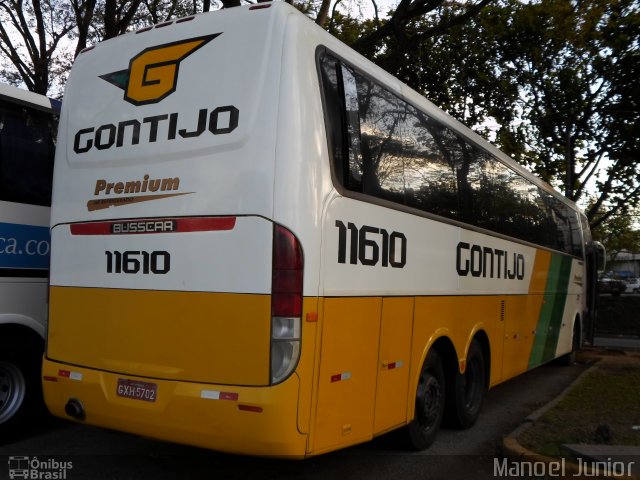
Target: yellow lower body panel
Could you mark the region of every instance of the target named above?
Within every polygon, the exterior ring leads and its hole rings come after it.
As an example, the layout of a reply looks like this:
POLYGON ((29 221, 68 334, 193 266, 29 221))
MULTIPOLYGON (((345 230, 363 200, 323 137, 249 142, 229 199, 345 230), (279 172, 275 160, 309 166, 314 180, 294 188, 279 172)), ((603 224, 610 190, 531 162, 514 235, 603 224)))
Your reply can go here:
POLYGON ((65 363, 79 365, 105 371, 126 372, 133 375, 191 382, 261 386, 269 383, 271 308, 271 295, 202 292, 87 288, 52 286, 50 290, 50 307, 47 352, 48 358, 65 363))
POLYGON ((489 383, 495 385, 526 369, 544 296, 537 294, 517 296, 484 296, 305 298, 301 325, 302 351, 294 374, 280 385, 238 384, 236 379, 260 381, 265 372, 254 378, 254 370, 268 371, 270 327, 268 296, 187 293, 181 292, 101 292, 53 288, 48 356, 43 366, 45 400, 51 412, 66 419, 65 404, 75 398, 85 406, 86 423, 219 451, 263 456, 302 457, 320 454, 369 440, 375 436, 412 421, 415 410, 415 396, 420 370, 430 348, 443 337, 452 348, 446 360, 450 368, 465 371, 468 347, 479 332, 488 345, 489 383), (156 384, 156 401, 127 398, 117 394, 120 379, 156 384), (194 330, 158 324, 157 317, 176 318, 178 310, 198 328, 194 330), (124 319, 110 317, 101 311, 127 304, 135 311, 124 319), (191 375, 162 372, 158 366, 176 364, 183 358, 190 360, 180 363, 191 375), (200 380, 199 367, 215 373, 213 381, 200 380), (90 299, 101 308, 92 316, 80 314, 89 311, 90 299), (144 313, 157 301, 163 308, 154 307, 155 318, 144 313), (153 332, 155 343, 146 346, 146 332, 153 332), (70 302, 72 295, 81 300, 82 308, 70 302), (213 358, 207 347, 225 357, 213 358), (157 344, 176 345, 172 348, 157 348, 157 344), (200 345, 205 353, 200 352, 191 345, 200 345), (225 328, 224 319, 232 319, 225 328), (212 335, 225 330, 225 335, 212 335))
POLYGON ((71 420, 65 412, 65 406, 70 399, 77 399, 83 406, 88 424, 100 426, 165 440, 227 452, 263 456, 304 457, 307 443, 307 435, 298 432, 297 421, 299 377, 295 374, 281 384, 269 387, 239 387, 141 378, 67 365, 45 359, 42 372, 45 401, 52 414, 71 420), (122 397, 117 394, 119 379, 123 379, 157 384, 155 402, 122 397))

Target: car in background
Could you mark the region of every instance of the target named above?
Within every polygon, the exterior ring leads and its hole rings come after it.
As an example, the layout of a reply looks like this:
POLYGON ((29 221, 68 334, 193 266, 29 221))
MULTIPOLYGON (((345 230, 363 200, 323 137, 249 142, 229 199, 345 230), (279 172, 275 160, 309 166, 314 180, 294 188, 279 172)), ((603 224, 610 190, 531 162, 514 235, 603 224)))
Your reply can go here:
POLYGON ((624 281, 611 278, 599 278, 597 285, 599 294, 603 294, 608 293, 614 296, 618 296, 622 293, 626 291, 627 286, 624 281))
POLYGON ((625 293, 640 293, 640 278, 635 279, 628 280, 626 286, 625 293))

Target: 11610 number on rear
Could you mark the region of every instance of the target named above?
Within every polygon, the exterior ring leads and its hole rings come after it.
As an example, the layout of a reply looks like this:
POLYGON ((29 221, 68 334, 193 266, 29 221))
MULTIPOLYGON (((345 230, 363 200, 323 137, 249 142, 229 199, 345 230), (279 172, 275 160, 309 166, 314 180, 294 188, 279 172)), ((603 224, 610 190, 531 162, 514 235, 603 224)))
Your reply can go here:
POLYGON ((107 273, 116 273, 135 274, 139 273, 146 274, 167 274, 170 270, 170 254, 165 251, 155 251, 151 252, 141 251, 105 251, 107 259, 107 273))

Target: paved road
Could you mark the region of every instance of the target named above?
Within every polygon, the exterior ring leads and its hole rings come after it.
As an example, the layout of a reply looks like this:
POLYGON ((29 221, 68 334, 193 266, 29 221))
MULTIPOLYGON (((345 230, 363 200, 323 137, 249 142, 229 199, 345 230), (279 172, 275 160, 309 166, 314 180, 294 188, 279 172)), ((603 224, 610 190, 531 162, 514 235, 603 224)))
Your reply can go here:
POLYGON ((559 394, 586 366, 561 367, 549 365, 530 372, 491 390, 487 396, 480 419, 472 429, 466 431, 442 430, 435 444, 425 452, 411 454, 398 449, 397 436, 393 433, 378 438, 366 444, 303 461, 250 458, 223 454, 182 446, 55 420, 46 428, 14 443, 0 447, 0 479, 8 478, 8 468, 4 466, 8 455, 37 456, 40 461, 50 459, 73 462, 73 468, 67 472, 67 480, 148 479, 158 480, 189 479, 329 479, 333 480, 352 479, 468 479, 493 478, 493 461, 498 453, 502 438, 518 426, 527 415, 559 394))
POLYGON ((625 349, 623 350, 631 349, 640 350, 640 338, 636 337, 622 336, 608 336, 604 337, 594 337, 594 346, 599 347, 611 348, 618 349, 625 349))

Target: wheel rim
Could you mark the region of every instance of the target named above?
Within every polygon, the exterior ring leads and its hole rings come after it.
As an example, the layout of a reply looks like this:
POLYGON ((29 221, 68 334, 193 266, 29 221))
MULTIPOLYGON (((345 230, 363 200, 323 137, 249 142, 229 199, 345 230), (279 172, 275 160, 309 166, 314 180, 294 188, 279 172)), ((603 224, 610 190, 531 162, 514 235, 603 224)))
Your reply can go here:
POLYGON ((0 362, 0 424, 5 422, 15 415, 24 401, 26 390, 26 384, 24 376, 18 367, 10 363, 4 362, 0 362))
POLYGON ((464 386, 464 404, 466 409, 473 409, 481 395, 483 386, 482 369, 480 363, 480 359, 474 356, 467 365, 463 378, 464 386))
POLYGON ((422 407, 420 410, 419 421, 425 433, 436 426, 440 414, 442 399, 442 392, 440 384, 435 376, 428 376, 424 388, 424 397, 422 402, 422 407))

